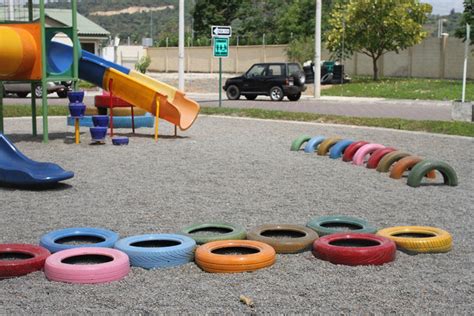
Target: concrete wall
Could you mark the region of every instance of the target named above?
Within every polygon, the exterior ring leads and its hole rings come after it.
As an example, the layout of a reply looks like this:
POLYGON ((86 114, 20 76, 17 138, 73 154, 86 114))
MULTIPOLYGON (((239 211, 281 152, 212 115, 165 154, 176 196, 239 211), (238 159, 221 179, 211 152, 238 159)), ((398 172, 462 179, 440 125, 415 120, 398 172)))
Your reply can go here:
MULTIPOLYGON (((391 52, 384 55, 379 61, 380 76, 401 77, 416 77, 462 79, 464 52, 464 43, 457 38, 428 38, 420 44, 403 51, 398 54, 391 52)), ((287 45, 269 45, 265 46, 231 46, 229 57, 223 59, 223 71, 231 73, 244 73, 252 64, 260 62, 287 61, 286 52, 287 45)), ((212 47, 186 47, 185 60, 185 72, 199 72, 212 73, 218 71, 218 59, 212 57, 212 47)), ((169 48, 147 48, 147 54, 153 59, 149 70, 157 72, 178 72, 178 47, 169 48)), ((346 72, 352 75, 372 75, 372 59, 360 53, 345 61, 346 72)), ((471 51, 468 67, 468 79, 474 79, 474 55, 471 51)), ((329 59, 330 53, 323 49, 322 54, 322 59, 329 59)))
POLYGON ((143 46, 131 46, 123 45, 116 48, 109 46, 102 48, 102 57, 109 61, 114 62, 131 69, 134 69, 136 63, 140 58, 146 54, 146 52, 143 46))

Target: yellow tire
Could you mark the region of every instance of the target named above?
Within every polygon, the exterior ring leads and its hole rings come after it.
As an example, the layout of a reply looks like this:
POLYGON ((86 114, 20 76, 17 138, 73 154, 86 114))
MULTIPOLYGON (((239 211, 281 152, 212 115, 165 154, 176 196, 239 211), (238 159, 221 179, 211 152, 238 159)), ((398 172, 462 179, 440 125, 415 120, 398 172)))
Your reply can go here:
POLYGON ((452 237, 448 232, 438 228, 425 226, 399 226, 395 227, 391 227, 383 229, 377 232, 377 235, 386 237, 394 241, 400 249, 416 253, 436 253, 447 252, 452 249, 452 237), (422 236, 424 237, 405 237, 402 235, 407 235, 422 236))
POLYGON ((85 114, 87 116, 98 115, 98 109, 94 107, 95 108, 90 107, 86 107, 85 114))
POLYGON ((324 140, 319 146, 317 152, 318 155, 325 156, 329 151, 331 147, 341 140, 341 138, 336 137, 332 137, 324 140))
MULTIPOLYGON (((131 109, 129 108, 125 108, 125 107, 123 108, 114 108, 112 109, 113 113, 113 116, 131 116, 131 109)), ((134 116, 141 116, 146 114, 147 112, 144 110, 140 108, 134 107, 134 116)))

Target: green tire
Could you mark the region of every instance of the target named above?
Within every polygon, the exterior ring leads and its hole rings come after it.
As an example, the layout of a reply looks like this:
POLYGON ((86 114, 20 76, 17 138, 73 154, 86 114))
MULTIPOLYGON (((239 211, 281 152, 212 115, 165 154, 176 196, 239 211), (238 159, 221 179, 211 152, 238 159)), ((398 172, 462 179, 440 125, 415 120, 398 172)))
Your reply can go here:
POLYGON ((239 225, 232 224, 226 223, 218 223, 215 222, 211 223, 206 223, 194 224, 187 227, 181 230, 180 234, 187 236, 194 239, 197 244, 202 244, 214 241, 225 240, 241 240, 246 238, 246 232, 245 228, 239 225), (194 233, 201 230, 224 230, 229 232, 202 235, 194 233))
POLYGON ((393 164, 403 158, 408 156, 412 156, 412 154, 400 151, 393 151, 382 158, 378 164, 376 170, 379 172, 388 172, 393 164))
POLYGON ((355 233, 365 233, 374 234, 377 232, 377 228, 371 225, 366 221, 361 219, 345 216, 323 216, 312 219, 305 225, 317 232, 320 237, 336 233, 348 232, 355 233), (348 226, 354 229, 348 228, 341 228, 341 226, 348 226))
POLYGON ((429 160, 425 159, 418 163, 413 167, 408 176, 407 184, 412 187, 419 187, 421 182, 423 178, 429 171, 433 170, 437 170, 443 175, 444 184, 451 186, 458 186, 458 179, 457 175, 455 171, 451 166, 444 162, 440 161, 429 160))
POLYGON ((291 151, 299 151, 302 145, 306 142, 311 139, 311 136, 306 135, 302 135, 300 136, 292 142, 291 147, 291 151))

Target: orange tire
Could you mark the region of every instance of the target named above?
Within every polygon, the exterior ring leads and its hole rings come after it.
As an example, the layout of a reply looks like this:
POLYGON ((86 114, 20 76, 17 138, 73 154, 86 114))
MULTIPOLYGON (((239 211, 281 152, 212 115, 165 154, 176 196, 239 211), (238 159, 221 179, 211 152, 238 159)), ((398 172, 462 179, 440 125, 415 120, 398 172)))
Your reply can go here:
MULTIPOLYGON (((404 172, 410 169, 418 163, 423 160, 421 157, 415 156, 408 156, 403 158, 394 164, 392 169, 390 172, 390 177, 394 179, 399 179, 403 176, 404 172)), ((436 178, 436 175, 435 170, 431 170, 425 175, 427 178, 434 179, 436 178)))
POLYGON ((207 243, 198 247, 195 253, 195 260, 197 265, 206 272, 217 273, 233 273, 253 271, 273 265, 276 260, 276 253, 273 247, 261 242, 246 240, 223 240, 207 243), (220 254, 214 253, 219 250, 228 248, 245 248, 251 250, 257 251, 256 253, 232 255, 220 254))

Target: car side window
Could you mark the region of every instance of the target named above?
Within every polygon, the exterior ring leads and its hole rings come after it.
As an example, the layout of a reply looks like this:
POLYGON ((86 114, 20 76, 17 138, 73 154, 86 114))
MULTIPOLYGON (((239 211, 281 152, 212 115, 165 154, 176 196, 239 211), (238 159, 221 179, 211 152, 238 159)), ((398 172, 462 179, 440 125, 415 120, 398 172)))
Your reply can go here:
POLYGON ((283 65, 269 65, 266 74, 266 76, 282 76, 284 72, 283 67, 283 65))
POLYGON ((289 75, 300 72, 301 70, 298 64, 289 64, 288 67, 289 75))
POLYGON ((247 77, 251 77, 249 78, 256 77, 262 77, 264 74, 266 66, 264 65, 254 65, 247 73, 247 77))

